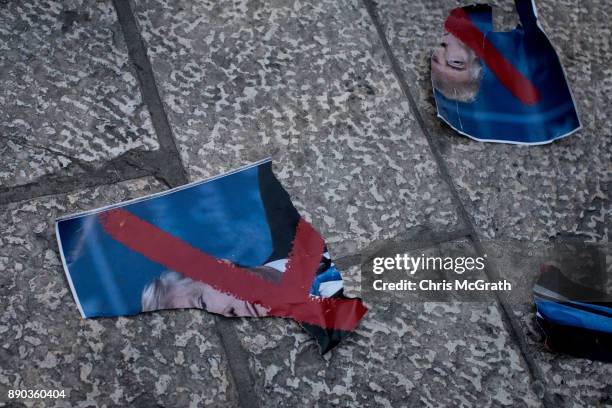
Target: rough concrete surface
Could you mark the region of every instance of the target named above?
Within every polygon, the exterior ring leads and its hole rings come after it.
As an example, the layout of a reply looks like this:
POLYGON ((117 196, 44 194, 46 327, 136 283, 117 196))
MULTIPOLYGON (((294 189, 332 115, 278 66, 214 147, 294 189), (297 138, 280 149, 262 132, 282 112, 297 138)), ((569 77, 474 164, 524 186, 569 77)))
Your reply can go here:
POLYGON ((148 113, 139 94, 137 84, 129 63, 126 49, 112 5, 107 2, 85 1, 73 7, 58 1, 33 1, 29 2, 6 2, 0 6, 0 77, 2 85, 0 93, 0 124, 2 161, 0 165, 0 184, 10 186, 31 183, 41 176, 57 172, 73 164, 72 171, 79 173, 133 149, 154 149, 158 146, 148 113))
MULTIPOLYGON (((540 258, 523 256, 526 250, 537 254, 556 240, 572 237, 608 245, 612 221, 612 131, 607 119, 612 109, 610 1, 538 1, 541 21, 559 54, 577 101, 583 130, 550 146, 526 147, 477 143, 457 134, 436 119, 429 77, 429 57, 449 10, 467 1, 339 0, 307 1, 105 0, 0 0, 0 357, 0 406, 191 406, 384 406, 612 406, 612 366, 548 352, 534 323, 532 291, 540 258), (363 297, 370 310, 356 331, 332 352, 320 357, 315 342, 294 322, 281 319, 224 319, 198 311, 169 311, 115 319, 82 320, 72 298, 59 257, 53 224, 58 216, 123 201, 231 170, 268 156, 274 158, 274 170, 302 214, 321 232, 344 275, 347 295, 363 297), (486 278, 506 277, 516 285, 511 294, 467 301, 453 297, 434 299, 371 292, 362 276, 371 276, 371 257, 415 248, 426 253, 488 255, 486 278), (7 400, 8 389, 65 389, 64 400, 7 400)), ((497 1, 499 29, 509 29, 516 22, 510 2, 497 1)))

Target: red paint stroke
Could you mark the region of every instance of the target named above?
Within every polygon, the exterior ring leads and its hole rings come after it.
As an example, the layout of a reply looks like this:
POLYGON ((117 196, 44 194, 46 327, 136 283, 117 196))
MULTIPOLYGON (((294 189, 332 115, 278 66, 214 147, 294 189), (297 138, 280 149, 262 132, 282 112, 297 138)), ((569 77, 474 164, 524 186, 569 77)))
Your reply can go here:
POLYGON ((471 20, 468 13, 463 8, 457 8, 452 10, 445 23, 445 29, 459 39, 468 47, 474 51, 487 65, 502 84, 517 98, 523 103, 527 105, 533 105, 539 102, 541 97, 539 92, 532 82, 514 67, 495 47, 485 36, 471 20))
POLYGON ((208 284, 220 291, 231 294, 244 301, 261 305, 269 310, 269 315, 294 319, 299 322, 313 324, 323 328, 349 331, 354 329, 368 310, 359 299, 316 298, 310 295, 310 289, 324 249, 324 241, 306 220, 300 219, 297 229, 293 248, 289 256, 287 266, 280 283, 273 283, 250 271, 222 261, 207 254, 174 236, 123 209, 114 209, 99 215, 99 219, 104 229, 110 236, 130 249, 157 263, 191 278, 208 284))

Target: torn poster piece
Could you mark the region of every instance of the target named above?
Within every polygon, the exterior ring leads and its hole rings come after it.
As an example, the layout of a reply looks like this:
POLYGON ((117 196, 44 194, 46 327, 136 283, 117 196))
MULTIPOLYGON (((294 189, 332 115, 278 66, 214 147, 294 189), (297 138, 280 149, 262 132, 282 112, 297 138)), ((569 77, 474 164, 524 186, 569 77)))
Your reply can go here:
POLYGON ((553 351, 561 352, 584 358, 612 362, 612 295, 599 288, 588 286, 570 279, 563 274, 559 269, 551 265, 542 265, 539 278, 533 289, 535 298, 537 321, 544 333, 546 346, 553 351))
POLYGON ((271 160, 265 160, 224 175, 123 203, 59 219, 56 223, 56 232, 65 271, 76 302, 83 317, 122 316, 164 309, 196 308, 226 316, 277 316, 295 320, 317 339, 322 353, 327 352, 356 327, 367 310, 360 299, 351 299, 344 296, 341 276, 331 259, 322 238, 298 213, 286 192, 273 174, 271 160))
POLYGON ((556 52, 539 24, 534 2, 530 0, 514 0, 521 22, 514 30, 506 32, 494 32, 492 25, 492 8, 488 5, 480 4, 453 9, 445 22, 445 33, 431 57, 431 75, 438 116, 459 133, 479 141, 535 145, 548 143, 571 134, 581 127, 573 97, 567 83, 564 72, 556 52))

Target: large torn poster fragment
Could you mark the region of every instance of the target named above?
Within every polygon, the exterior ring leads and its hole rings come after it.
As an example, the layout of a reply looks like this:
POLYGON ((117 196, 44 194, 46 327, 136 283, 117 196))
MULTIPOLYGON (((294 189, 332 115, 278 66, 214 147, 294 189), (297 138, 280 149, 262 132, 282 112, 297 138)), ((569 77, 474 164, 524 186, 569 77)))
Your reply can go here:
POLYGON ((329 350, 358 325, 367 310, 360 299, 351 299, 344 296, 341 275, 331 260, 323 239, 298 213, 286 192, 273 174, 270 160, 265 160, 225 175, 135 200, 59 219, 55 226, 65 271, 76 302, 83 317, 122 316, 164 309, 198 308, 226 316, 275 316, 294 319, 316 338, 323 353, 329 350))
POLYGON ((492 25, 492 8, 488 5, 480 4, 453 9, 444 24, 445 33, 431 57, 431 70, 432 84, 439 117, 459 133, 480 141, 519 144, 544 144, 569 135, 581 128, 573 97, 567 83, 563 68, 553 47, 539 24, 536 9, 532 0, 514 0, 521 22, 514 30, 506 32, 494 32, 492 25))

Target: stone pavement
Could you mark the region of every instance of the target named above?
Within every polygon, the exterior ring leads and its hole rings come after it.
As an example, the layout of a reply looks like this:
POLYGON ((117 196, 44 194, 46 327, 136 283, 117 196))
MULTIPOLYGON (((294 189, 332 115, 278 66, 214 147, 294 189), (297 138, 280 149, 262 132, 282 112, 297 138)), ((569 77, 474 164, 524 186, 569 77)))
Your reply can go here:
MULTIPOLYGON (((534 324, 530 287, 537 274, 537 263, 519 260, 527 244, 541 248, 561 237, 578 237, 607 245, 612 224, 612 129, 607 120, 612 108, 610 1, 537 0, 541 21, 558 51, 577 99, 583 130, 550 146, 528 147, 477 143, 456 134, 436 120, 428 77, 428 57, 447 13, 458 1, 340 0, 301 1, 109 0, 0 0, 0 273, 0 406, 6 405, 8 389, 66 389, 66 399, 11 401, 8 406, 447 406, 612 406, 612 366, 546 352, 534 324), (272 155, 275 172, 304 216, 322 233, 344 273, 348 295, 363 296, 371 309, 354 335, 322 358, 314 343, 297 324, 279 319, 227 319, 196 311, 169 311, 115 319, 81 320, 63 273, 54 234, 55 217, 138 197, 227 171, 272 155), (427 302, 400 296, 373 296, 360 290, 361 262, 374 254, 389 253, 414 240, 430 242, 428 250, 487 253, 493 261, 488 276, 504 276, 520 284, 513 296, 493 297, 480 302, 427 302)), ((493 1, 501 10, 498 20, 502 28, 513 25, 512 1, 493 1)))

